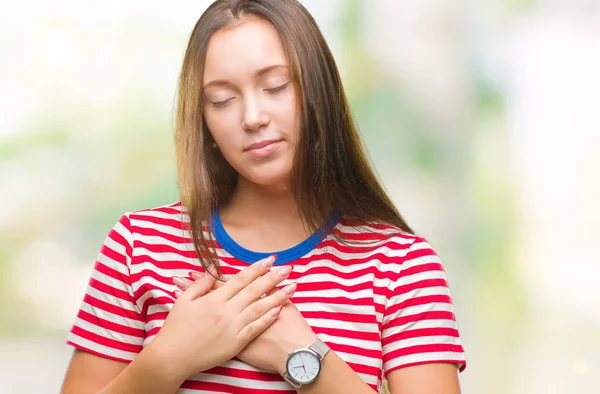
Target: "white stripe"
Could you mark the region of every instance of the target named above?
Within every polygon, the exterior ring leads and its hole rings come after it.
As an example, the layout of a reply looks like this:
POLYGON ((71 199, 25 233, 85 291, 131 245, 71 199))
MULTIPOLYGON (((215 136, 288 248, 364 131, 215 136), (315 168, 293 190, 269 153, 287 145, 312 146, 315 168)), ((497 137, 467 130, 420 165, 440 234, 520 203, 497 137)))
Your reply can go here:
POLYGON ((414 346, 427 345, 450 344, 460 345, 460 341, 455 337, 443 335, 438 336, 430 336, 409 338, 397 341, 387 344, 382 348, 383 354, 386 354, 396 350, 410 347, 414 346))
POLYGON ((144 322, 142 321, 131 319, 118 315, 106 311, 97 307, 92 306, 85 302, 82 302, 80 308, 82 310, 90 314, 102 319, 118 324, 128 327, 130 327, 144 330, 144 322))
POLYGON ((358 364, 371 367, 380 368, 382 364, 382 360, 360 355, 353 354, 339 351, 336 351, 336 354, 342 358, 345 362, 350 363, 358 364))
POLYGON ((181 243, 183 242, 177 242, 170 240, 158 235, 148 235, 136 234, 136 240, 144 243, 149 245, 160 246, 168 246, 173 248, 182 252, 187 252, 194 251, 193 243, 189 242, 181 243))
POLYGON ((77 318, 74 324, 78 327, 90 332, 111 340, 115 340, 120 342, 135 345, 141 345, 143 341, 143 337, 132 336, 114 331, 94 324, 88 322, 79 318, 77 318))
POLYGON ((375 333, 379 333, 378 324, 349 322, 343 321, 325 319, 317 318, 308 318, 304 320, 306 320, 311 327, 320 327, 325 328, 353 330, 360 332, 375 333))
MULTIPOLYGON (((173 268, 165 269, 158 267, 153 262, 147 261, 143 261, 146 259, 140 258, 140 261, 133 265, 131 269, 132 276, 140 273, 145 270, 150 271, 165 279, 169 283, 169 287, 173 276, 188 277, 190 271, 200 271, 201 267, 197 261, 190 263, 195 267, 174 269, 173 268)), ((144 282, 153 278, 149 276, 143 276, 138 281, 138 283, 144 282)), ((179 261, 185 261, 180 256, 179 261)), ((160 287, 165 286, 161 282, 160 287)), ((139 288, 138 284, 135 288, 139 288)))
POLYGON ((449 312, 453 313, 454 311, 452 305, 448 303, 430 303, 430 304, 410 306, 399 311, 402 312, 398 316, 406 317, 409 316, 416 315, 421 313, 439 311, 449 312))
POLYGON ((124 351, 108 347, 88 340, 69 332, 68 340, 86 349, 89 349, 100 354, 111 357, 114 357, 126 360, 131 361, 136 357, 138 353, 124 351))
POLYGON ((363 349, 376 351, 381 350, 381 342, 379 341, 364 340, 360 339, 345 337, 333 335, 329 335, 324 333, 320 333, 318 337, 327 342, 335 343, 341 345, 351 346, 363 349))
POLYGON ((179 237, 184 237, 189 238, 190 232, 181 228, 177 228, 169 225, 165 225, 147 221, 137 220, 135 222, 137 227, 148 229, 162 234, 174 236, 179 237))
MULTIPOLYGON (((129 285, 119 280, 105 274, 97 270, 94 270, 91 275, 91 277, 104 284, 111 287, 116 289, 128 293, 131 297, 132 295, 131 289, 129 285)), ((128 274, 125 275, 128 277, 128 274)))
POLYGON ((86 292, 91 296, 97 299, 105 302, 118 308, 139 313, 136 305, 129 301, 119 298, 107 293, 98 290, 92 287, 88 286, 86 292))
POLYGON ((178 207, 173 207, 173 209, 177 210, 177 213, 167 212, 169 213, 156 210, 148 210, 136 212, 134 221, 138 222, 141 221, 145 221, 142 219, 150 220, 154 218, 173 220, 180 222, 189 222, 189 215, 181 213, 181 209, 178 207))
POLYGON ((207 373, 201 373, 189 377, 188 380, 216 383, 226 384, 241 388, 261 389, 280 390, 290 390, 291 387, 284 381, 263 381, 219 375, 207 373))
MULTIPOLYGON (((127 250, 126 246, 120 243, 109 237, 106 237, 105 242, 104 240, 104 245, 108 247, 122 256, 127 260, 128 256, 126 252, 127 250)), ((119 233, 127 240, 131 239, 131 235, 119 222, 118 226, 120 229, 119 233)), ((126 268, 126 265, 121 262, 117 262, 117 266, 122 266, 126 268)), ((113 229, 117 229, 116 225, 113 229)), ((108 265, 111 266, 113 265, 108 265)))
POLYGON ((360 306, 349 304, 331 304, 325 301, 321 302, 311 302, 309 303, 299 302, 295 305, 302 305, 302 311, 326 312, 333 313, 346 313, 350 314, 372 316, 374 312, 374 308, 371 306, 360 306))
POLYGON ((128 277, 129 273, 128 266, 122 262, 113 259, 102 253, 99 253, 97 259, 100 262, 104 265, 121 274, 128 277))
MULTIPOLYGON (((195 265, 198 265, 198 262, 197 258, 185 257, 179 254, 172 252, 167 252, 155 253, 150 251, 143 247, 136 247, 136 264, 132 265, 132 269, 136 269, 137 262, 145 262, 149 258, 157 262, 161 262, 178 261, 184 262, 195 265)), ((139 272, 139 269, 134 272, 139 272)))
POLYGON ((396 358, 390 360, 386 363, 384 363, 384 370, 386 371, 397 366, 411 364, 415 363, 430 362, 436 362, 446 360, 464 360, 464 353, 450 352, 434 352, 430 353, 423 353, 408 355, 396 358))

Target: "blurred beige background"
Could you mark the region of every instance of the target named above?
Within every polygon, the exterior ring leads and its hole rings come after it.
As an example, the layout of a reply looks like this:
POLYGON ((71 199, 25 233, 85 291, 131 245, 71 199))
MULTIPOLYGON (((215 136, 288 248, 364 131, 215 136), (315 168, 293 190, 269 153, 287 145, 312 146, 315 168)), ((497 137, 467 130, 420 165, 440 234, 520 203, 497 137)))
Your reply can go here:
MULTIPOLYGON (((419 234, 428 238, 445 262, 469 365, 461 377, 466 394, 600 393, 600 0, 487 0, 483 2, 439 0, 307 0, 303 2, 318 21, 336 57, 354 111, 375 166, 402 213, 419 234)), ((51 2, 27 1, 4 3, 0 15, 0 356, 0 393, 57 393, 72 349, 63 344, 79 305, 91 267, 109 229, 124 211, 165 204, 177 200, 173 138, 174 95, 182 56, 191 29, 209 2, 205 0, 84 2, 65 0, 51 2)))

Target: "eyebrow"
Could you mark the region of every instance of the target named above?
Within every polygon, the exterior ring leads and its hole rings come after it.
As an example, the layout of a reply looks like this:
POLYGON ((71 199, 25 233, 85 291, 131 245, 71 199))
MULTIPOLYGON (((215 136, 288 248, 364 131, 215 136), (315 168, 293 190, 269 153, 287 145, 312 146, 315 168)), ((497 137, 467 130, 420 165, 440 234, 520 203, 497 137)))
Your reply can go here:
MULTIPOLYGON (((261 69, 256 72, 254 77, 257 78, 275 69, 280 68, 286 68, 287 70, 288 66, 286 65, 270 65, 272 66, 265 67, 261 69)), ((207 83, 203 86, 203 89, 207 89, 208 87, 217 86, 224 86, 222 85, 228 86, 233 84, 229 81, 225 80, 214 80, 207 83)))

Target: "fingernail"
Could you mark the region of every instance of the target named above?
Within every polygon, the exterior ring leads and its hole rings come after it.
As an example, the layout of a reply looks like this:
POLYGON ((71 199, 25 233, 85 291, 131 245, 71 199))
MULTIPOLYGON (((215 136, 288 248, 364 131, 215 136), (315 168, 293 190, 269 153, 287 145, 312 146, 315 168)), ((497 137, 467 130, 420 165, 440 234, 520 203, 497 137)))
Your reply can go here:
POLYGON ((174 295, 176 299, 180 297, 183 293, 181 290, 175 290, 174 293, 174 295))
POLYGON ((283 291, 288 295, 290 295, 294 294, 297 289, 297 283, 295 282, 291 284, 284 287, 283 291))
POLYGON ((272 255, 265 259, 262 263, 266 268, 268 268, 272 266, 276 259, 276 255, 272 255))
POLYGON ((276 317, 280 314, 282 307, 275 307, 277 308, 273 308, 270 312, 271 316, 276 317))
POLYGON ((276 269, 276 271, 280 276, 285 278, 286 277, 290 274, 292 270, 292 266, 288 266, 290 265, 282 267, 276 269))
POLYGON ((204 275, 204 273, 192 272, 190 272, 189 275, 195 280, 197 280, 203 277, 204 275))
POLYGON ((187 286, 187 282, 183 279, 179 277, 175 276, 172 279, 173 283, 178 287, 181 289, 183 289, 187 286))

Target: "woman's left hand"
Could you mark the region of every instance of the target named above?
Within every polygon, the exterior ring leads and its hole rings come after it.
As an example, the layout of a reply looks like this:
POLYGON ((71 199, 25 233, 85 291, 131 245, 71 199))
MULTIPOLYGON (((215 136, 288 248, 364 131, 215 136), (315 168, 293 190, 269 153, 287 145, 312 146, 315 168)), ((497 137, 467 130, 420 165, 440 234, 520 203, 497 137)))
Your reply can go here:
MULTIPOLYGON (((276 321, 261 334, 247 345, 237 356, 237 358, 257 368, 274 371, 282 375, 286 369, 286 363, 289 353, 300 348, 304 348, 311 344, 317 339, 317 335, 313 331, 295 305, 288 300, 283 306, 279 316, 276 321)), ((178 281, 177 285, 183 292, 192 281, 187 280, 178 281)), ((213 290, 225 284, 220 281, 214 281, 213 290)), ((272 292, 277 290, 273 288, 272 292)))

